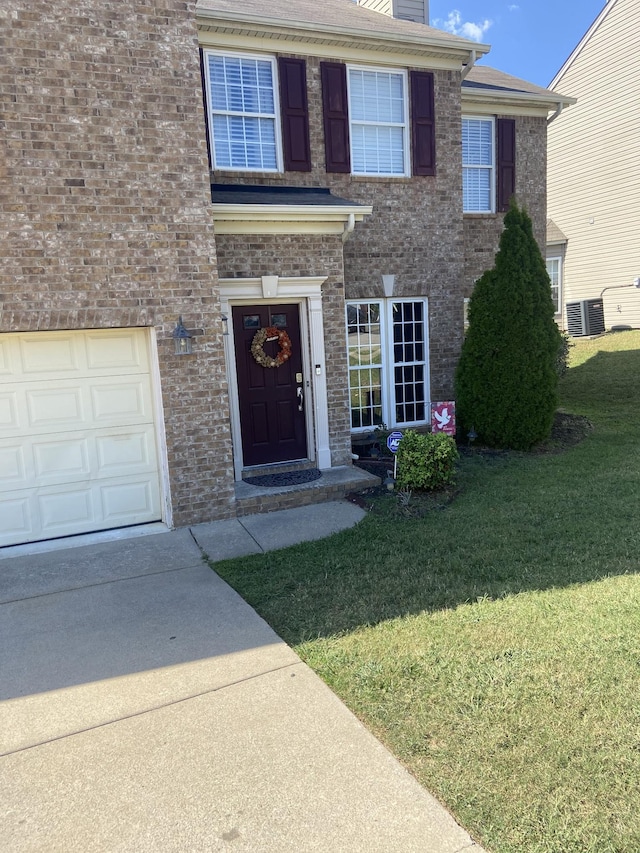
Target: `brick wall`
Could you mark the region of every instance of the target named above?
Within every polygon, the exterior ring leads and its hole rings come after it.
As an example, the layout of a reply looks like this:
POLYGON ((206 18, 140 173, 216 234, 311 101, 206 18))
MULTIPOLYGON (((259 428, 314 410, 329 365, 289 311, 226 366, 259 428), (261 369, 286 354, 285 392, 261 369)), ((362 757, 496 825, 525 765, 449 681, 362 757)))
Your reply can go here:
POLYGON ((220 235, 217 239, 218 263, 220 278, 248 278, 266 275, 293 276, 328 276, 322 287, 322 299, 325 342, 325 369, 327 385, 331 459, 333 466, 351 464, 350 422, 345 328, 343 246, 340 235, 278 235, 234 236, 220 235))
MULTIPOLYGON (((532 220, 534 234, 544 255, 546 244, 546 172, 547 128, 546 119, 535 117, 516 117, 516 196, 518 204, 525 207, 532 220)), ((465 256, 464 279, 464 296, 470 296, 476 279, 480 277, 484 271, 493 267, 503 226, 504 214, 486 215, 464 214, 464 238, 465 256)))
POLYGON ((347 299, 381 298, 384 294, 381 276, 388 273, 396 276, 395 295, 400 297, 425 296, 429 298, 431 349, 431 390, 433 399, 446 399, 453 393, 453 376, 462 341, 462 285, 463 251, 460 118, 460 74, 447 71, 435 71, 437 149, 437 173, 436 177, 368 178, 326 173, 322 116, 322 94, 320 78, 320 58, 306 58, 310 124, 312 171, 307 173, 262 174, 242 174, 232 171, 218 171, 213 174, 217 181, 232 183, 255 183, 268 185, 322 186, 349 200, 374 206, 373 214, 357 226, 344 247, 345 295, 347 299))
POLYGON ((217 278, 205 146, 194 0, 45 0, 4 0, 0 8, 0 88, 2 92, 0 178, 0 332, 140 326, 153 327, 157 334, 174 518, 176 525, 229 515, 234 511, 226 384, 220 335, 220 313, 215 291, 217 278), (170 335, 179 313, 188 327, 203 329, 191 357, 175 357, 170 335))

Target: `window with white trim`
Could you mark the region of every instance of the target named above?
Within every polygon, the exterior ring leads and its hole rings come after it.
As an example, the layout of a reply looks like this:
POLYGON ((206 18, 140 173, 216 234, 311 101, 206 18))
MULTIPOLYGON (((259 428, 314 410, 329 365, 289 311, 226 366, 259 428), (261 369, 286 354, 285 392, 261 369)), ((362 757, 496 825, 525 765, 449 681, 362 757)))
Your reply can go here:
POLYGON ((429 422, 428 318, 427 299, 386 299, 374 301, 355 301, 347 303, 346 310, 351 425, 353 430, 371 429, 381 424, 389 426, 414 426, 429 422))
POLYGON ((463 213, 491 213, 495 211, 495 130, 493 118, 462 117, 463 194, 463 213))
POLYGON ((281 171, 282 167, 275 59, 271 57, 221 53, 207 50, 204 55, 207 97, 209 108, 210 133, 214 169, 236 169, 246 171, 281 171))
POLYGON ((351 149, 351 170, 353 174, 401 176, 409 174, 408 153, 408 130, 407 79, 406 72, 381 70, 359 67, 348 67, 349 126, 351 149))
POLYGON ((561 314, 561 272, 562 260, 560 257, 546 258, 546 267, 551 283, 551 292, 555 314, 561 314))

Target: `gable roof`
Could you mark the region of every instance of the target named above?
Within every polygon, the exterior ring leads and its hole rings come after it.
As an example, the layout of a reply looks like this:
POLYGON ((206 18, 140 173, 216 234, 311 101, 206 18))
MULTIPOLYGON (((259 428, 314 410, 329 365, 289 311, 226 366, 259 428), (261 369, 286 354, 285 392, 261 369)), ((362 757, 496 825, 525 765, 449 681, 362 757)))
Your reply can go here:
POLYGON ((615 5, 618 0, 604 0, 605 5, 585 34, 559 70, 549 85, 551 89, 556 86, 579 55, 592 36, 615 5))
POLYGON ((563 244, 568 242, 568 238, 566 236, 559 228, 553 220, 548 218, 547 220, 546 237, 546 241, 547 245, 563 244))
POLYGON ((197 0, 196 13, 201 22, 211 19, 231 25, 244 24, 253 30, 276 27, 280 30, 291 30, 313 34, 319 39, 322 35, 337 34, 368 40, 383 40, 393 44, 416 48, 429 46, 461 51, 469 53, 473 50, 478 55, 486 54, 490 49, 489 45, 477 43, 425 25, 395 18, 358 5, 350 0, 197 0))
POLYGON ((498 70, 488 66, 480 65, 474 65, 470 70, 462 83, 463 98, 465 94, 471 98, 488 99, 494 101, 524 101, 536 105, 551 107, 570 105, 576 102, 574 98, 563 96, 555 92, 498 70))

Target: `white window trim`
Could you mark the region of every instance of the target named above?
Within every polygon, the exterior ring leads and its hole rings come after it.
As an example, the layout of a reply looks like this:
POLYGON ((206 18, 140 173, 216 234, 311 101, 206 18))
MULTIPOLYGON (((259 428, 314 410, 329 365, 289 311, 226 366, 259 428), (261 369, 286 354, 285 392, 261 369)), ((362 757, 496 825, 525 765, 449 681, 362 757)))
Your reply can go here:
MULTIPOLYGON (((558 294, 558 310, 556 311, 554 316, 559 317, 562 313, 562 265, 563 261, 562 256, 558 255, 545 257, 545 265, 550 261, 558 261, 558 282, 557 286, 558 294)), ((553 283, 552 288, 553 290, 553 283)))
POLYGON ((472 115, 462 114, 462 122, 468 120, 486 122, 490 122, 491 126, 492 152, 492 160, 491 164, 487 166, 479 165, 465 165, 464 160, 464 151, 462 151, 462 170, 463 176, 466 169, 485 169, 490 171, 490 208, 485 210, 466 210, 464 207, 464 191, 463 194, 463 213, 480 215, 487 214, 492 214, 496 212, 496 187, 497 181, 496 158, 497 148, 495 118, 494 116, 480 115, 472 115))
POLYGON ((275 56, 264 54, 246 53, 241 51, 204 49, 203 51, 205 88, 206 92, 207 112, 207 124, 209 131, 211 158, 213 168, 220 171, 252 173, 284 173, 280 101, 279 102, 279 85, 278 68, 275 56), (226 166, 217 166, 216 159, 213 123, 214 112, 212 102, 210 77, 207 58, 212 55, 243 59, 250 59, 270 62, 272 69, 273 92, 274 102, 274 116, 267 114, 258 114, 230 113, 219 111, 215 114, 226 115, 249 115, 261 118, 274 118, 274 127, 276 146, 276 158, 277 164, 276 169, 226 166))
MULTIPOLYGON (((345 342, 348 362, 349 341, 348 336, 347 309, 349 305, 368 304, 376 304, 380 306, 381 330, 381 339, 385 342, 381 367, 381 380, 382 384, 381 401, 383 423, 389 428, 408 429, 430 424, 431 391, 430 386, 430 348, 429 305, 427 297, 417 296, 413 297, 370 299, 365 298, 345 301, 345 342), (397 366, 394 359, 392 304, 413 303, 420 302, 424 304, 425 354, 424 364, 425 408, 425 419, 397 423, 395 417, 396 401, 394 368, 397 366)), ((359 427, 351 427, 351 432, 357 434, 370 432, 376 429, 376 424, 359 427)), ((351 369, 348 363, 349 420, 351 420, 350 396, 351 392, 351 369)), ((364 370, 373 367, 377 369, 378 365, 361 366, 364 370)))
POLYGON ((409 135, 410 131, 408 91, 408 73, 406 69, 375 66, 346 64, 348 111, 350 156, 351 164, 351 174, 355 176, 368 177, 382 177, 401 178, 411 176, 409 135), (352 117, 351 71, 366 71, 378 73, 396 74, 401 76, 403 81, 403 101, 404 123, 386 122, 375 122, 355 121, 352 117), (401 127, 403 131, 403 153, 404 169, 403 173, 389 172, 355 172, 353 165, 353 134, 352 129, 354 125, 363 126, 388 127, 401 127))

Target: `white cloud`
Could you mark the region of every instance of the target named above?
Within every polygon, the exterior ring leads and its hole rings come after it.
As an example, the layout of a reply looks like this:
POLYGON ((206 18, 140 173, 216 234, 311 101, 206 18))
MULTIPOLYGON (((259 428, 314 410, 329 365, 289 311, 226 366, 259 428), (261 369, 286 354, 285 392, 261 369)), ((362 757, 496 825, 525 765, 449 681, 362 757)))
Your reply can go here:
POLYGON ((521 8, 517 5, 513 4, 512 5, 508 5, 508 9, 510 12, 517 11, 521 8))
POLYGON ((492 24, 492 21, 488 19, 480 22, 463 22, 461 13, 454 9, 449 14, 446 20, 434 20, 433 25, 455 35, 458 35, 475 41, 480 42, 492 24))

